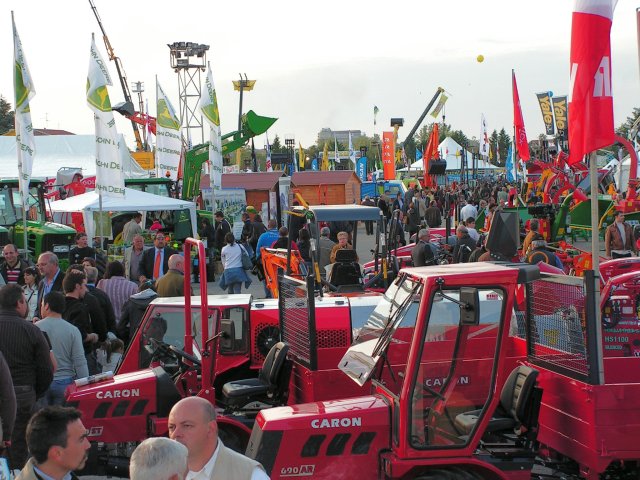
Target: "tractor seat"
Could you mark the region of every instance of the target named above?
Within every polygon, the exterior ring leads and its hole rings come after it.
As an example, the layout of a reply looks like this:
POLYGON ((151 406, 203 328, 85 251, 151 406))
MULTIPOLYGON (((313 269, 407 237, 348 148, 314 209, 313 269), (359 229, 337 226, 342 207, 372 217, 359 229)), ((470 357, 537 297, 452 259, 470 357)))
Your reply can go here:
POLYGON ((281 374, 283 372, 286 356, 289 348, 288 345, 282 342, 277 342, 269 351, 257 378, 252 378, 234 381, 224 384, 222 389, 223 401, 227 406, 234 408, 242 407, 254 401, 269 403, 273 403, 274 399, 274 394, 278 387, 281 374))
POLYGON ((337 287, 344 286, 357 286, 358 290, 362 288, 362 274, 360 265, 356 262, 357 255, 356 251, 351 249, 341 249, 336 252, 336 262, 331 265, 328 280, 331 284, 337 287))
MULTIPOLYGON (((486 433, 515 429, 525 422, 539 371, 526 366, 520 365, 511 372, 504 385, 500 397, 500 402, 486 429, 486 433)), ((470 435, 480 417, 481 409, 458 414, 455 419, 455 428, 463 435, 470 435)))

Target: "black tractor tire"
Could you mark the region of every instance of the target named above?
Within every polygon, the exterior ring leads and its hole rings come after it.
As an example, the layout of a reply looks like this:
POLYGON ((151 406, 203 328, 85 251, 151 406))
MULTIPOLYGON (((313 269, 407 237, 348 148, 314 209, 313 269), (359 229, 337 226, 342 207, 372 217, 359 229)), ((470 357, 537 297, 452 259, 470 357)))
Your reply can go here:
POLYGON ((466 470, 464 468, 456 467, 450 467, 448 468, 439 468, 431 470, 427 472, 420 473, 414 480, 483 480, 483 477, 475 472, 466 470))

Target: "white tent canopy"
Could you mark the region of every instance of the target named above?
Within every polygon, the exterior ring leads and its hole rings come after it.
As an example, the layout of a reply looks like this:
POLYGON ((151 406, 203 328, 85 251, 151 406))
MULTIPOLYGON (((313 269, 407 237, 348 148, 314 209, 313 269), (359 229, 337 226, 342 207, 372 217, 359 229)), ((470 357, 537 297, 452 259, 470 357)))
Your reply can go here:
MULTIPOLYGON (((441 159, 447 161, 446 171, 456 171, 461 169, 462 157, 461 153, 464 151, 467 157, 467 169, 473 169, 473 154, 466 150, 450 137, 447 137, 439 144, 438 149, 441 159)), ((477 169, 488 171, 499 169, 500 167, 490 164, 485 158, 477 158, 477 169)), ((411 164, 410 168, 413 170, 423 170, 424 168, 423 160, 419 160, 411 164)), ((407 171, 407 167, 398 170, 400 171, 407 171)))
MULTIPOLYGON (((96 152, 95 135, 45 135, 35 137, 36 151, 33 164, 32 174, 33 178, 55 178, 58 171, 61 167, 77 167, 82 168, 82 175, 86 177, 95 175, 96 171, 95 160, 96 152)), ((0 177, 18 177, 16 146, 16 136, 0 136, 0 177)), ((148 177, 148 173, 140 167, 130 155, 124 141, 124 137, 120 133, 120 143, 125 148, 120 148, 121 160, 126 178, 139 178, 148 177)))
MULTIPOLYGON (((195 203, 156 195, 132 189, 125 188, 125 196, 121 198, 102 196, 102 211, 107 212, 123 212, 140 211, 144 214, 148 211, 183 210, 188 210, 190 215, 193 236, 195 237, 197 224, 195 203)), ((90 238, 95 237, 95 224, 94 213, 100 211, 98 192, 93 191, 50 203, 49 207, 52 213, 82 212, 86 234, 90 238)))

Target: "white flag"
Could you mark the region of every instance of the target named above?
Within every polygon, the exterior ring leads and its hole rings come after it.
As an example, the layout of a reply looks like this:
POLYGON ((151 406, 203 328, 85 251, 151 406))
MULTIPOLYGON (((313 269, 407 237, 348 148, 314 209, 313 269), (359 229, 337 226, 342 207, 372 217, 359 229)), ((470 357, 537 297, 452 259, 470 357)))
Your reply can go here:
POLYGON ((351 133, 349 130, 348 136, 349 146, 348 144, 349 152, 349 157, 353 164, 353 165, 355 169, 356 159, 356 153, 353 147, 351 133))
POLYGON ((339 164, 339 156, 337 142, 337 137, 334 137, 334 164, 332 170, 336 170, 336 169, 339 164))
POLYGON ((487 128, 486 121, 484 114, 481 114, 481 130, 479 146, 479 155, 487 157, 489 156, 490 147, 487 128))
POLYGON ((165 94, 156 78, 157 109, 156 130, 156 164, 162 176, 165 176, 168 171, 168 177, 175 181, 177 181, 182 149, 182 141, 180 129, 180 123, 175 113, 175 110, 165 94))
POLYGON ((35 142, 33 128, 31 120, 29 103, 36 93, 13 18, 12 12, 12 18, 14 41, 14 82, 15 104, 15 126, 19 179, 19 188, 23 195, 23 199, 27 200, 29 193, 29 186, 35 152, 35 142))
POLYGON ((124 197, 125 193, 124 186, 124 172, 119 148, 127 148, 120 144, 115 121, 111 107, 107 86, 113 85, 105 63, 96 47, 93 35, 90 54, 90 60, 86 92, 88 105, 94 113, 96 146, 96 175, 95 190, 104 196, 124 197))
POLYGON ((202 90, 199 106, 205 119, 210 127, 209 154, 209 159, 211 166, 211 184, 213 189, 217 190, 221 189, 221 177, 223 164, 222 151, 221 130, 220 125, 219 110, 217 102, 217 97, 211 69, 209 62, 204 88, 202 90))

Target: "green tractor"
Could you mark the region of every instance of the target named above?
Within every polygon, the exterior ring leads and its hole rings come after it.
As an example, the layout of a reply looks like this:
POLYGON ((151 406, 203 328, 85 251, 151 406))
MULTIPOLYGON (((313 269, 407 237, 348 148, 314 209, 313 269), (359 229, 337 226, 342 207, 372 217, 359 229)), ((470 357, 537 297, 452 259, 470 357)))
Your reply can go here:
MULTIPOLYGON (((37 179, 30 179, 30 193, 27 202, 28 207, 27 216, 27 244, 26 248, 30 260, 35 260, 43 252, 50 251, 56 254, 59 258, 61 270, 65 270, 68 266, 68 253, 75 243, 76 230, 68 226, 47 221, 45 214, 45 181, 37 179)), ((18 179, 0 179, 0 240, 5 244, 10 242, 16 244, 18 248, 25 252, 24 237, 24 210, 19 189, 18 179)))

